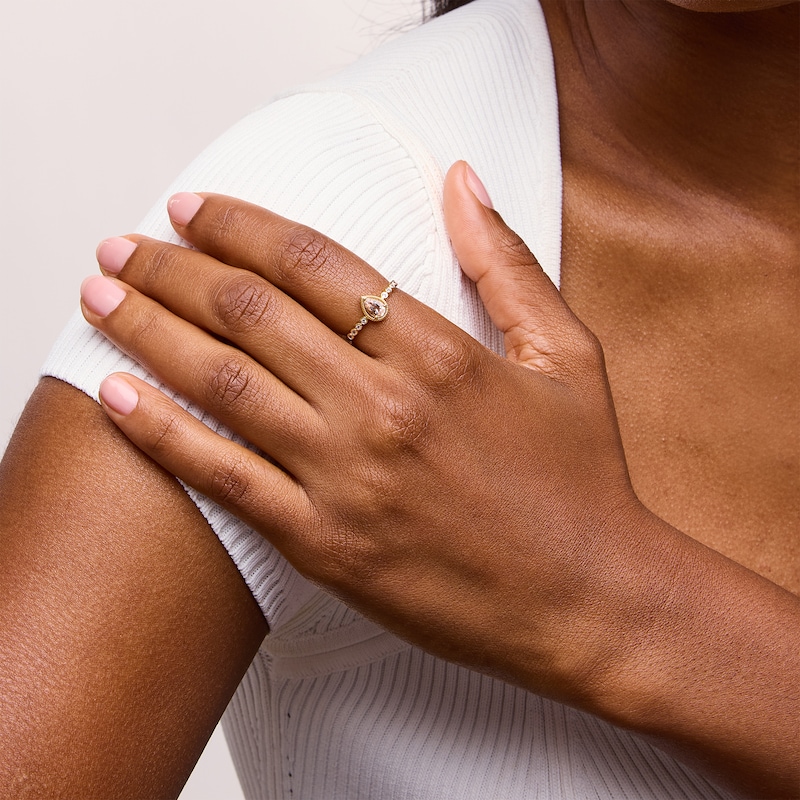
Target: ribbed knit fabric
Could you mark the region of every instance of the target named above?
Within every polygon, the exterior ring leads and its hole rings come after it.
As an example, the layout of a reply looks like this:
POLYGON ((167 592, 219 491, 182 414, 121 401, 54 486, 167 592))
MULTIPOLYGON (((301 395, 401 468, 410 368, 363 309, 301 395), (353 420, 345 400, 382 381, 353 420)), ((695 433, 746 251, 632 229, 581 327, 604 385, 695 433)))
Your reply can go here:
MULTIPOLYGON (((557 282, 560 256, 561 178, 555 84, 549 38, 536 0, 478 0, 386 45, 330 80, 295 90, 243 120, 204 152, 171 186, 138 229, 149 236, 177 241, 164 213, 166 197, 177 190, 216 191, 247 199, 317 228, 346 245, 402 287, 499 352, 502 342, 453 256, 442 219, 441 194, 445 170, 459 157, 469 161, 483 180, 498 210, 529 244, 550 276, 557 282)), ((261 537, 204 497, 188 490, 240 569, 272 629, 225 715, 225 728, 247 798, 311 800, 499 800, 525 798, 642 800, 728 797, 689 770, 633 736, 596 719, 434 658, 404 643, 310 585, 261 537)), ((100 381, 112 371, 127 370, 154 380, 76 315, 54 348, 42 372, 74 384, 96 398, 100 381)), ((192 407, 211 428, 230 435, 219 423, 192 407)))

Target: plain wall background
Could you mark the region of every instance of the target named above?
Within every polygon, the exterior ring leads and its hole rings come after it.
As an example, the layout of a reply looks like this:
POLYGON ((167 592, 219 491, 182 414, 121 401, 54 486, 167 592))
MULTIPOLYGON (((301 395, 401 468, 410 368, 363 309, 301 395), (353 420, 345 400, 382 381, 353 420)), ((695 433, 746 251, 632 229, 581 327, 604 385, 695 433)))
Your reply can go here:
MULTIPOLYGON (((198 0, 76 1, 31 0, 6 4, 0 34, 0 203, 0 252, 2 271, 0 334, 0 450, 4 448, 52 342, 77 305, 80 280, 97 270, 93 249, 102 238, 132 232, 167 183, 215 136, 282 88, 327 75, 366 52, 395 31, 420 21, 422 0, 227 0, 226 4, 198 0)), ((220 733, 216 733, 180 800, 237 800, 242 797, 220 733)))

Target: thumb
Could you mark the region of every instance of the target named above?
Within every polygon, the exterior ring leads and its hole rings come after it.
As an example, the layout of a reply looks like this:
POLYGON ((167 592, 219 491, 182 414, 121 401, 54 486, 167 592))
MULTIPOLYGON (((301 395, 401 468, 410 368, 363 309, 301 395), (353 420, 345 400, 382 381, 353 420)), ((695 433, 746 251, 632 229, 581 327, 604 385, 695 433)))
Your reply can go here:
POLYGON ((481 298, 492 321, 504 335, 506 354, 509 359, 525 366, 550 371, 560 362, 557 354, 565 336, 570 337, 575 326, 580 324, 569 309, 557 289, 543 271, 537 260, 519 236, 507 227, 500 215, 494 210, 486 189, 466 162, 458 161, 449 169, 444 186, 444 218, 455 252, 464 273, 476 283, 481 298))

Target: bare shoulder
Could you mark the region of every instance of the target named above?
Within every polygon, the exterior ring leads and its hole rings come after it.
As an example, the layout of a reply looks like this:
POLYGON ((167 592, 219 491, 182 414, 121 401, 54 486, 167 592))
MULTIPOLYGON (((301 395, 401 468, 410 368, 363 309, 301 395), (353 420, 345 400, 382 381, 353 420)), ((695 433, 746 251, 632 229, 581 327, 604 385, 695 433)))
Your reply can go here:
POLYGON ((32 396, 0 467, 0 695, 0 795, 33 797, 176 796, 265 633, 266 623, 236 569, 200 513, 176 481, 128 443, 90 398, 58 380, 44 379, 32 396))

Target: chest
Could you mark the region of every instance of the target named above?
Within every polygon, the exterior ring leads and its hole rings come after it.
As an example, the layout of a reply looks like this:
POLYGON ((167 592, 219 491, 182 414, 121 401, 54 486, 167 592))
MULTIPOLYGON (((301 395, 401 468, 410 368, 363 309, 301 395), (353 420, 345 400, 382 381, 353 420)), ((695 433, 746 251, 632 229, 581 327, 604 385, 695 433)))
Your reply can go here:
POLYGON ((796 233, 779 230, 760 220, 738 218, 728 209, 707 202, 696 207, 642 202, 641 194, 632 199, 593 192, 565 173, 565 192, 562 294, 602 343, 634 489, 647 507, 683 531, 790 589, 800 591, 800 333, 798 318, 798 265, 800 257, 796 233))

